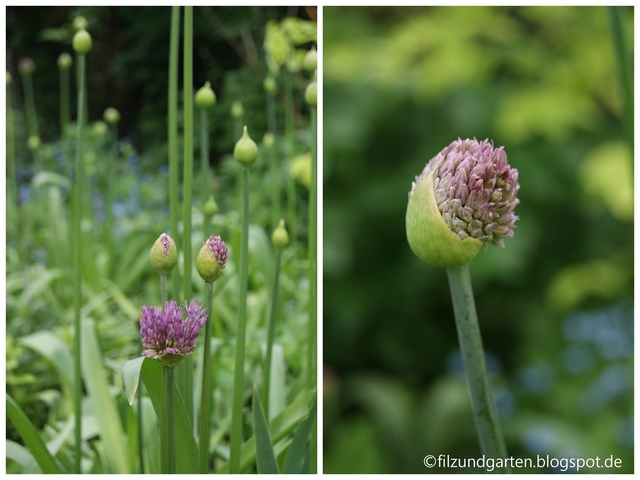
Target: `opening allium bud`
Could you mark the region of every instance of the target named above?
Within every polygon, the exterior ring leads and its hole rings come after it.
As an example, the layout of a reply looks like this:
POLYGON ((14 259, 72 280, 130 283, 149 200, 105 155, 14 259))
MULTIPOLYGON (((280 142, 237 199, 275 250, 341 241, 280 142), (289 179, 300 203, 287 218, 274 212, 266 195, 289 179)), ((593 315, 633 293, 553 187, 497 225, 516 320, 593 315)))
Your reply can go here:
POLYGON ((119 123, 120 119, 120 114, 118 110, 112 107, 109 107, 104 111, 103 116, 104 121, 108 123, 109 124, 115 124, 119 123))
POLYGON ((21 59, 18 65, 18 71, 22 76, 34 74, 36 68, 35 64, 31 58, 26 57, 21 59))
POLYGON ((216 102, 216 96, 213 90, 211 89, 209 80, 207 81, 204 86, 199 89, 196 93, 195 98, 195 102, 197 106, 201 109, 206 110, 212 108, 216 102))
POLYGON ((226 265, 228 256, 228 250, 225 244, 219 236, 210 236, 204 243, 197 257, 196 264, 197 270, 199 274, 206 282, 211 283, 215 282, 221 275, 226 265))
POLYGON ((169 236, 163 233, 155 242, 150 252, 150 262, 154 269, 160 274, 167 274, 172 271, 177 263, 178 257, 177 248, 173 239, 169 236))
POLYGON ((504 239, 513 236, 514 223, 518 218, 513 212, 518 202, 518 171, 508 165, 504 147, 496 148, 489 141, 463 140, 458 139, 429 161, 423 171, 412 185, 406 215, 407 238, 412 251, 423 261, 432 265, 446 267, 459 267, 471 261, 485 243, 504 247, 504 239))
POLYGON ((89 33, 85 30, 80 30, 74 35, 73 39, 72 44, 75 51, 80 54, 86 54, 90 52, 92 47, 92 39, 89 33))
POLYGON ((236 143, 234 150, 234 158, 245 167, 248 167, 256 161, 258 150, 256 143, 249 137, 247 126, 244 126, 242 138, 236 143))
POLYGON ((244 115, 244 109, 242 103, 238 101, 234 101, 231 107, 230 113, 232 118, 235 119, 241 119, 244 115))
POLYGON ((61 70, 67 70, 72 67, 73 61, 72 56, 67 53, 63 53, 58 57, 57 64, 58 68, 61 70))
POLYGON ((271 237, 273 245, 277 248, 284 248, 289 242, 289 235, 285 227, 285 220, 281 218, 277 227, 273 232, 271 237))
POLYGON ((143 355, 148 358, 157 359, 163 365, 171 368, 176 366, 181 359, 191 354, 195 348, 199 330, 205 325, 207 317, 206 310, 196 301, 191 301, 188 306, 186 300, 184 305, 178 306, 175 301, 165 303, 164 311, 154 306, 143 306, 140 322, 140 332, 144 348, 143 355), (183 322, 183 316, 185 312, 187 316, 183 322))
POLYGON ((314 45, 312 49, 307 52, 303 60, 303 68, 310 72, 314 72, 317 68, 317 51, 314 45))

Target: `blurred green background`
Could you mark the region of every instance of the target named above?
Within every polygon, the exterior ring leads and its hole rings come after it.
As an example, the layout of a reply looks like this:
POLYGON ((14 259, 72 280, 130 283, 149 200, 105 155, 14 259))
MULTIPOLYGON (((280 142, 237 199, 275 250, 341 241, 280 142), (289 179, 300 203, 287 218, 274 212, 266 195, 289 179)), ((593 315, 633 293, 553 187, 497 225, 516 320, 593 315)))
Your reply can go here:
MULTIPOLYGON (((506 240, 506 248, 489 247, 470 264, 477 308, 495 396, 510 455, 521 459, 546 454, 556 458, 620 457, 623 467, 611 471, 633 473, 633 153, 624 129, 624 99, 618 77, 607 7, 324 7, 324 472, 460 473, 480 470, 425 469, 423 456, 445 454, 462 458, 480 457, 460 356, 445 270, 423 264, 407 246, 404 217, 411 183, 431 158, 456 138, 490 139, 506 149, 511 166, 519 170, 520 193, 515 236, 506 240)), ((625 43, 632 63, 633 7, 620 9, 625 43)), ((560 472, 558 467, 530 471, 560 472)))

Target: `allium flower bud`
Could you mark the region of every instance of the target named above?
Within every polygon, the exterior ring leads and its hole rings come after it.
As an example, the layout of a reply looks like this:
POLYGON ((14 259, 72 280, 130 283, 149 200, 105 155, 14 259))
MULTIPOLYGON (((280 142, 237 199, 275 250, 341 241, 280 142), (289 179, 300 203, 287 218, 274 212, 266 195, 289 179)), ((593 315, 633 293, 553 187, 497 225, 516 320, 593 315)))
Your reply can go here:
POLYGON ((21 59, 18 65, 18 72, 23 76, 30 75, 34 73, 36 68, 35 64, 31 58, 26 57, 21 59))
POLYGON ((108 131, 108 127, 106 123, 102 121, 98 120, 93 125, 93 132, 95 136, 99 138, 104 136, 108 131))
POLYGON ((270 148, 274 145, 275 139, 274 135, 270 132, 267 132, 263 137, 263 144, 266 148, 270 148))
POLYGON ((75 51, 80 54, 86 54, 90 52, 92 47, 92 39, 89 33, 85 30, 80 30, 74 35, 73 39, 72 44, 75 51))
POLYGON ((285 223, 284 219, 280 219, 279 223, 277 227, 273 232, 271 237, 273 245, 277 248, 284 248, 289 242, 289 235, 285 227, 285 223))
POLYGON ((176 366, 180 360, 193 352, 200 329, 205 325, 207 319, 206 310, 196 301, 191 301, 188 306, 186 300, 184 305, 178 306, 175 301, 165 302, 164 312, 154 306, 143 306, 140 322, 140 331, 144 348, 143 355, 148 358, 157 359, 163 365, 171 368, 176 366), (188 317, 183 322, 183 308, 188 317))
POLYGON ((39 136, 35 135, 32 135, 28 137, 27 144, 29 150, 34 151, 38 149, 41 143, 39 136))
POLYGON ((73 62, 73 58, 67 53, 63 53, 58 57, 57 64, 58 68, 61 70, 67 70, 72 67, 73 62))
POLYGON ((263 83, 263 87, 266 92, 272 95, 274 95, 277 91, 277 83, 274 77, 270 74, 268 74, 263 83))
POLYGON ((196 93, 195 98, 195 103, 200 109, 207 110, 213 107, 216 102, 216 96, 213 90, 211 89, 209 81, 206 81, 204 86, 199 89, 196 93))
POLYGON ((172 271, 177 263, 178 257, 177 248, 173 239, 169 236, 163 233, 155 242, 150 252, 150 262, 154 269, 160 274, 167 274, 172 271))
POLYGON ((517 171, 508 165, 504 147, 496 148, 489 141, 463 140, 458 139, 429 161, 423 171, 412 185, 406 215, 407 238, 412 251, 427 264, 445 267, 455 267, 464 265, 471 261, 486 243, 504 247, 504 239, 513 235, 514 224, 517 219, 513 212, 519 202, 517 195, 519 188, 517 171))
POLYGON ((218 205, 215 201, 214 197, 210 196, 204 206, 204 214, 210 217, 211 217, 218 213, 219 209, 218 205))
POLYGON ((210 236, 204 243, 197 257, 196 264, 197 270, 199 274, 206 282, 211 283, 215 282, 221 275, 226 265, 228 256, 228 250, 224 242, 217 236, 210 236))
POLYGON ((73 28, 76 32, 80 30, 86 30, 88 27, 88 22, 85 17, 81 16, 76 16, 73 21, 72 26, 73 28))
POLYGON ((314 79, 307 87, 305 91, 305 100, 312 108, 316 108, 317 104, 317 82, 314 74, 314 79))
POLYGON ((118 110, 112 107, 109 107, 104 111, 103 116, 104 121, 111 125, 119 123, 120 119, 120 114, 118 110))
POLYGON ((310 72, 314 72, 317 68, 317 51, 314 45, 312 49, 307 52, 303 60, 303 68, 310 72))
POLYGON ((244 126, 243 135, 240 140, 236 143, 234 150, 234 158, 245 167, 248 167, 256 161, 258 150, 256 143, 249 137, 247 126, 244 126))
POLYGON ((244 109, 242 103, 238 101, 234 101, 231 107, 230 113, 232 118, 237 119, 241 119, 244 115, 244 109))

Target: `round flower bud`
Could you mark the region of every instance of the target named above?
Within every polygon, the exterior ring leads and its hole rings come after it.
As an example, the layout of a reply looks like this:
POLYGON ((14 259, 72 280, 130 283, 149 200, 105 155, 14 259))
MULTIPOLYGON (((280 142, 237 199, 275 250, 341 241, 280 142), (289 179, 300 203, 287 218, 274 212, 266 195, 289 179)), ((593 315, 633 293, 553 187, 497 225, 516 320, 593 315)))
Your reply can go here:
POLYGON ((406 231, 409 244, 412 250, 420 259, 429 264, 444 267, 460 267, 470 262, 486 243, 504 247, 504 239, 513 235, 514 224, 517 219, 513 212, 519 201, 516 197, 519 188, 517 170, 510 167, 503 147, 495 149, 489 141, 463 140, 458 139, 429 161, 422 173, 412 185, 406 215, 406 231))
POLYGON ((169 274, 177 264, 178 256, 177 248, 173 239, 169 236, 163 233, 155 242, 150 252, 150 262, 154 269, 160 274, 169 274))
POLYGON ((216 102, 216 96, 213 90, 211 89, 209 80, 207 81, 204 86, 199 89, 196 93, 195 98, 195 102, 197 106, 201 109, 206 110, 212 108, 216 102))
POLYGON ((256 144, 249 136, 248 131, 246 126, 244 125, 243 134, 240 140, 236 143, 233 154, 235 159, 245 167, 248 167, 254 163, 257 157, 258 149, 256 144))
POLYGON ((210 236, 204 243, 196 259, 196 265, 198 273, 206 282, 211 283, 215 282, 220 276, 225 268, 228 256, 228 250, 224 242, 217 236, 210 236))
POLYGON ((230 111, 232 118, 237 119, 241 119, 244 115, 244 109, 242 103, 238 101, 233 102, 233 103, 231 107, 231 111, 230 111))
POLYGON ((266 148, 270 148, 274 145, 275 139, 274 135, 270 132, 267 132, 263 137, 263 144, 266 148))
POLYGON ((104 121, 111 125, 119 123, 120 119, 120 114, 118 110, 112 107, 109 107, 104 111, 103 116, 104 121))
POLYGON ((99 138, 104 136, 108 131, 108 127, 106 123, 102 121, 99 120, 94 123, 93 128, 93 132, 95 136, 99 138))
POLYGON ((34 73, 36 68, 35 64, 31 58, 26 57, 21 59, 18 65, 18 72, 23 76, 30 75, 34 73))
POLYGON ((315 47, 311 47, 313 48, 307 52, 303 60, 303 68, 310 72, 314 72, 317 68, 317 51, 315 47))
POLYGON ((204 206, 204 214, 207 216, 211 217, 218 213, 219 209, 218 205, 215 201, 213 196, 210 196, 204 206))
POLYGON ((90 52, 92 47, 92 39, 90 35, 86 30, 82 29, 77 32, 74 36, 72 42, 73 48, 77 53, 82 54, 86 54, 90 52))
POLYGON ((12 80, 12 77, 10 73, 8 72, 6 72, 6 84, 7 86, 11 84, 12 80))
POLYGON ((274 95, 277 91, 277 84, 276 80, 273 76, 269 74, 265 79, 263 83, 263 87, 266 92, 272 95, 274 95))
POLYGON ((284 219, 280 219, 279 223, 277 227, 273 232, 271 237, 273 245, 277 248, 284 248, 289 242, 289 235, 285 227, 285 223, 284 219))
POLYGON ((307 87, 305 93, 305 99, 309 106, 316 109, 317 103, 317 83, 314 79, 307 87))
POLYGON ((88 28, 88 22, 85 17, 81 16, 76 16, 73 21, 72 26, 74 30, 74 31, 85 30, 88 28))
POLYGON ((67 70, 72 67, 73 61, 72 56, 65 52, 60 55, 57 60, 57 65, 60 70, 67 70))
POLYGON ((27 144, 29 150, 34 151, 38 149, 41 143, 39 136, 35 135, 32 135, 28 137, 27 144))

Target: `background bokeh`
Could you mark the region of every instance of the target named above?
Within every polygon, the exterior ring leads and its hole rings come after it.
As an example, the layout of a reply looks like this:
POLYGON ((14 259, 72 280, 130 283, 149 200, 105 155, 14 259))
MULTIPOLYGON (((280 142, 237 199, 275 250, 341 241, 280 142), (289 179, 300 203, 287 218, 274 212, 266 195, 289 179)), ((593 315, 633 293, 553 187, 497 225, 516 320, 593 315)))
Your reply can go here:
MULTIPOLYGON (((629 137, 625 135, 623 101, 606 7, 324 7, 324 472, 366 472, 461 473, 465 470, 427 469, 421 463, 425 454, 480 457, 460 356, 445 270, 425 265, 408 249, 404 219, 410 183, 430 159, 456 138, 490 139, 506 149, 511 166, 520 170, 520 189, 515 236, 506 240, 506 248, 489 247, 470 264, 477 308, 495 396, 510 455, 521 458, 549 455, 556 458, 620 457, 623 466, 612 471, 633 473, 633 162, 629 137)), ((633 7, 621 10, 630 63, 633 46, 633 7)))

